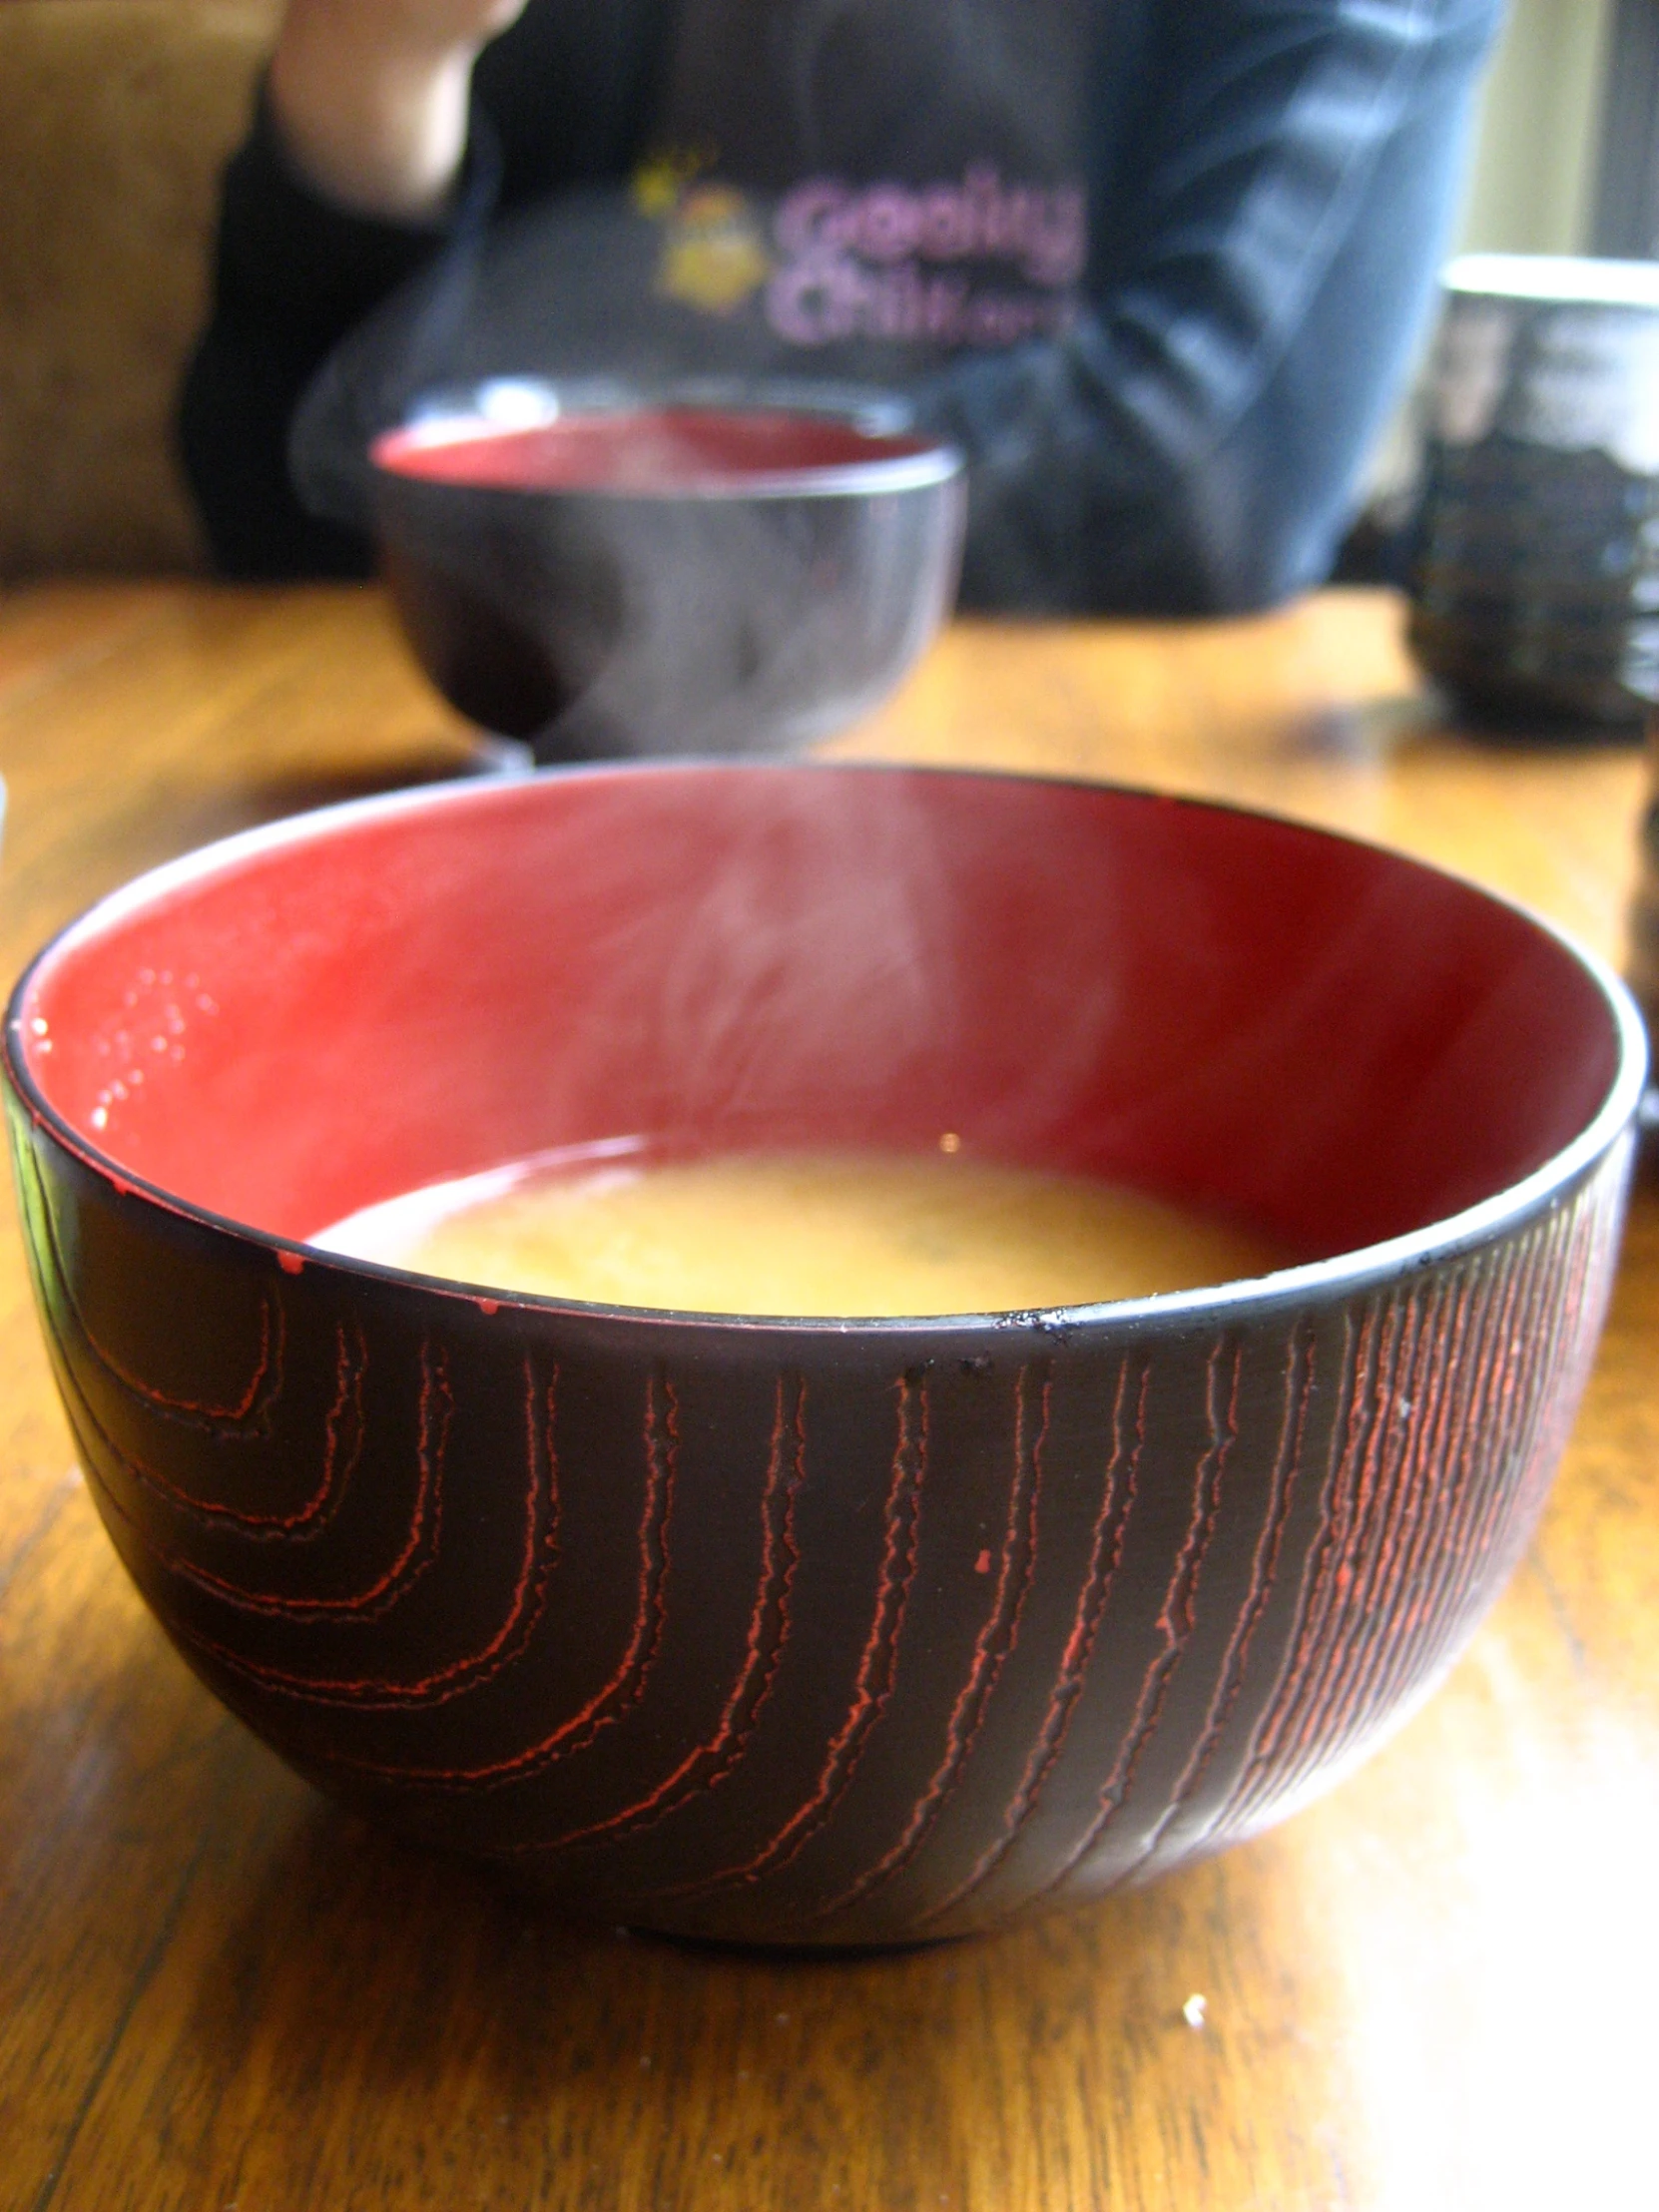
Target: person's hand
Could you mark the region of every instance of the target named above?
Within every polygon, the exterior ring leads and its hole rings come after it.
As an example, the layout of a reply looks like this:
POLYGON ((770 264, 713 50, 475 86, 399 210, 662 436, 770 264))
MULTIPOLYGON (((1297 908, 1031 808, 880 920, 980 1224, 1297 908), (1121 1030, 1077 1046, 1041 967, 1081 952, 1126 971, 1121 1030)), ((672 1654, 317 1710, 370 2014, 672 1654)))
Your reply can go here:
POLYGON ((288 157, 309 183, 338 203, 364 213, 407 222, 428 219, 441 211, 465 155, 470 71, 481 46, 517 19, 526 0, 289 0, 271 67, 269 100, 288 157))

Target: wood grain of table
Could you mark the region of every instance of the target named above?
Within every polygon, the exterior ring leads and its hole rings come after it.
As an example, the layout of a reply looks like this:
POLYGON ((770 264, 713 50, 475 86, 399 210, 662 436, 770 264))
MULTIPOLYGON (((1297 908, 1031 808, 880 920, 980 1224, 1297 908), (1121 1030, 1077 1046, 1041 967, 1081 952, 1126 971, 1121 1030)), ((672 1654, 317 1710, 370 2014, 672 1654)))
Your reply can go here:
MULTIPOLYGON (((329 1808, 218 1709, 151 1625, 98 1526, 52 1392, 10 1214, 0 1229, 0 2205, 7 2212, 408 2212, 571 2207, 1144 2212, 1404 2212, 1659 2204, 1650 2140, 1659 2003, 1659 1198, 1639 1193, 1603 1354, 1536 1543, 1450 1680, 1366 1768, 1276 1831, 1157 1886, 994 1937, 908 1953, 830 1960, 742 1955, 560 1926, 329 1808)), ((1617 958, 1645 775, 1632 747, 1481 742, 1449 731, 1414 683, 1388 596, 1333 592, 1271 618, 1201 627, 958 625, 893 703, 829 751, 1116 778, 1255 803, 1395 843, 1528 901, 1617 958)), ((7 972, 88 899, 171 852, 293 808, 463 768, 470 741, 415 675, 374 592, 127 584, 42 587, 0 599, 0 766, 11 795, 0 865, 0 948, 7 972)))

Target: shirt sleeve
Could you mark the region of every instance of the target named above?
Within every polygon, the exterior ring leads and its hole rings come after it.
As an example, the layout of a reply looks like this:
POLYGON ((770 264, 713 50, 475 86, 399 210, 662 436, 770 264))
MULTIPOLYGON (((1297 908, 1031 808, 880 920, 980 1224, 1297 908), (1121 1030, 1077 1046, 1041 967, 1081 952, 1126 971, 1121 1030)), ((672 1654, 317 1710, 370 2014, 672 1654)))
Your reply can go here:
POLYGON ((1087 301, 1061 341, 946 369, 927 391, 926 413, 960 440, 972 459, 964 600, 967 605, 1180 614, 1244 610, 1272 603, 1326 576, 1362 464, 1406 368, 1429 303, 1460 171, 1471 94, 1500 10, 1497 0, 1185 0, 1164 10, 1142 116, 1100 198, 1087 301))
POLYGON ((313 191, 287 160, 263 95, 250 138, 227 167, 215 253, 210 318, 182 385, 178 427, 181 455, 219 573, 245 579, 366 575, 373 559, 367 538, 306 512, 292 491, 287 460, 288 435, 301 395, 337 343, 398 288, 458 241, 476 235, 492 217, 578 182, 611 181, 626 174, 653 93, 667 15, 659 0, 531 0, 516 23, 486 48, 474 70, 466 167, 442 221, 412 226, 358 216, 313 191))
POLYGON ((191 361, 181 395, 179 433, 182 458, 219 574, 245 580, 368 574, 372 554, 366 538, 302 509, 289 482, 286 453, 289 424, 309 378, 340 338, 407 278, 432 261, 458 229, 487 216, 499 170, 487 124, 474 113, 465 174, 443 222, 408 226, 359 216, 311 191, 286 160, 262 92, 251 137, 227 168, 215 254, 212 317, 191 361))

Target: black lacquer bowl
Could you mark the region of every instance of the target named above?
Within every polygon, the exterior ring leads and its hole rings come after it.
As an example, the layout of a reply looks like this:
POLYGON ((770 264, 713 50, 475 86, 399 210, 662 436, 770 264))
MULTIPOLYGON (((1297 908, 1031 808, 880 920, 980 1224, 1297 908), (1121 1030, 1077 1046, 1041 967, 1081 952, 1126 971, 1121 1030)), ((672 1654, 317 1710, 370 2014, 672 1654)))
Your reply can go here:
POLYGON ((932 638, 955 598, 966 503, 960 456, 936 439, 895 429, 875 401, 832 406, 714 387, 656 395, 515 381, 460 395, 372 445, 373 510, 387 582, 417 658, 452 705, 487 730, 529 744, 542 761, 657 754, 790 752, 854 720, 892 690, 932 638), (504 426, 498 396, 505 387, 533 419, 504 426))
POLYGON ((1525 1544, 1574 1409, 1607 1298, 1644 1057, 1639 1021, 1617 983, 1521 912, 1400 857, 1267 818, 1110 789, 899 770, 737 766, 613 769, 395 796, 262 830, 158 871, 96 908, 38 958, 15 991, 5 1042, 14 1162, 48 1343, 94 1495, 120 1554, 180 1652, 231 1708, 324 1790, 588 1914, 724 1939, 838 1945, 946 1936, 1147 1877, 1258 1829, 1335 1775, 1438 1680, 1525 1544), (869 1143, 931 1151, 947 1131, 969 1152, 1107 1174, 1249 1221, 1306 1260, 1267 1280, 1119 1306, 937 1319, 793 1323, 584 1308, 442 1285, 309 1247, 320 1227, 399 1191, 562 1145, 636 1134, 690 1147, 869 1143))

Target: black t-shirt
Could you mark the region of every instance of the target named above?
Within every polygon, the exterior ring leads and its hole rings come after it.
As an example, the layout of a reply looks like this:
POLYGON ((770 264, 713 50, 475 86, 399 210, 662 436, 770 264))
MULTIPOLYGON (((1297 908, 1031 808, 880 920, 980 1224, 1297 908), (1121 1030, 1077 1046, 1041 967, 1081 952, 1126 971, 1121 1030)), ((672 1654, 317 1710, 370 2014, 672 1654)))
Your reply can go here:
POLYGON ((1088 261, 1092 133, 1103 103, 1094 79, 1103 17, 1097 0, 964 0, 925 10, 903 0, 683 0, 654 135, 654 175, 667 196, 661 287, 726 314, 751 303, 771 333, 802 357, 859 340, 890 349, 886 374, 921 373, 943 348, 1004 346, 1060 332, 1074 317, 1088 261))
POLYGON ((1361 460, 1403 365, 1431 291, 1471 86, 1498 0, 533 0, 476 66, 474 146, 449 224, 421 230, 364 221, 330 207, 294 177, 265 115, 227 176, 212 320, 194 363, 182 411, 186 459, 221 566, 238 574, 358 573, 364 543, 305 514, 292 498, 284 447, 298 396, 332 346, 397 285, 482 222, 596 186, 624 190, 654 221, 656 285, 692 310, 749 320, 804 365, 863 347, 967 448, 972 469, 966 597, 1006 606, 1181 611, 1264 603, 1323 574, 1361 460))

